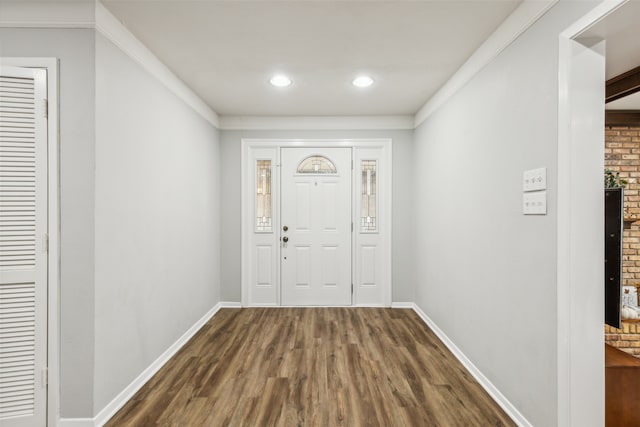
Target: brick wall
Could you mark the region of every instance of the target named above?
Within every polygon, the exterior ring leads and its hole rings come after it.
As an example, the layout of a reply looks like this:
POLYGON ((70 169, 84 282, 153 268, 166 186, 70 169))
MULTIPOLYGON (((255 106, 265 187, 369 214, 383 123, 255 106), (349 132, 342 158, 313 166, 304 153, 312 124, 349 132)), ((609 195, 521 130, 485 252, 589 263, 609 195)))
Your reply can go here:
POLYGON ((637 357, 640 357, 640 323, 623 323, 621 329, 614 328, 608 325, 605 325, 605 342, 608 344, 637 357))
MULTIPOLYGON (((626 222, 623 234, 623 285, 640 285, 640 127, 605 127, 605 168, 620 173, 620 177, 628 181, 624 194, 624 213, 625 219, 638 219, 639 222, 634 223, 626 222)), ((605 325, 605 342, 635 356, 640 357, 640 323, 623 322, 621 330, 605 325)))

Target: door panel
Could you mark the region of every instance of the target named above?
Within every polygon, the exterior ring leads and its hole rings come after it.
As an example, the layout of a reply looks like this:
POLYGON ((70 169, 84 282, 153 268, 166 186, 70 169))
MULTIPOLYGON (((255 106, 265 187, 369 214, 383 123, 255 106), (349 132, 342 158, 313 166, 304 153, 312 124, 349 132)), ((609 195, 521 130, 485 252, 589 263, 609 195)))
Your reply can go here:
POLYGON ((310 227, 311 208, 310 203, 310 185, 306 182, 295 182, 296 192, 296 201, 295 206, 297 214, 296 217, 296 221, 292 228, 298 231, 308 231, 310 227))
MULTIPOLYGON (((351 148, 282 148, 281 155, 282 172, 281 179, 282 201, 281 224, 289 230, 280 229, 281 237, 288 239, 288 243, 282 242, 281 253, 282 272, 281 291, 283 305, 351 305, 351 148), (337 173, 298 173, 298 165, 313 155, 320 155, 329 158, 337 173)), ((321 165, 316 170, 323 171, 321 165)))
POLYGON ((334 267, 340 266, 339 252, 339 248, 335 246, 323 246, 321 258, 322 264, 322 274, 323 276, 322 285, 326 287, 330 286, 334 287, 338 285, 339 279, 339 269, 334 267))
POLYGON ((330 231, 334 232, 337 230, 336 215, 336 210, 338 209, 337 202, 338 202, 337 197, 339 197, 337 185, 336 183, 326 183, 321 187, 323 199, 321 207, 323 213, 322 218, 323 231, 330 231))
POLYGON ((271 286, 272 282, 271 280, 273 276, 271 261, 272 259, 272 247, 268 245, 259 245, 256 249, 256 263, 257 271, 256 275, 257 279, 257 286, 271 286))
POLYGON ((376 277, 376 261, 378 257, 377 250, 377 246, 370 246, 364 245, 360 247, 361 253, 361 263, 362 269, 361 286, 376 286, 377 282, 376 277))
POLYGON ((3 427, 44 426, 46 422, 46 386, 40 375, 46 366, 47 261, 42 239, 45 235, 47 226, 46 121, 44 107, 46 92, 46 71, 0 66, 0 423, 3 427))
POLYGON ((294 261, 295 265, 296 276, 295 285, 298 287, 309 287, 311 282, 310 278, 311 268, 311 263, 310 259, 311 255, 311 248, 307 246, 296 245, 294 251, 295 249, 294 257, 290 260, 294 261))

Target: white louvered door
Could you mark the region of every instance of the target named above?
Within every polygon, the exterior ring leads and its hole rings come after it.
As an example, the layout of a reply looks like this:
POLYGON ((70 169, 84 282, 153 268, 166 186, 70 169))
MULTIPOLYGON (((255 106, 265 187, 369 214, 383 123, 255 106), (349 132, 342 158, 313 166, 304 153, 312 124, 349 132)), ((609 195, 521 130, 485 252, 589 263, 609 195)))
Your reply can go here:
POLYGON ((46 245, 47 221, 47 170, 46 71, 30 69, 0 66, 0 427, 37 427, 46 425, 46 383, 45 370, 47 358, 47 249, 46 245))

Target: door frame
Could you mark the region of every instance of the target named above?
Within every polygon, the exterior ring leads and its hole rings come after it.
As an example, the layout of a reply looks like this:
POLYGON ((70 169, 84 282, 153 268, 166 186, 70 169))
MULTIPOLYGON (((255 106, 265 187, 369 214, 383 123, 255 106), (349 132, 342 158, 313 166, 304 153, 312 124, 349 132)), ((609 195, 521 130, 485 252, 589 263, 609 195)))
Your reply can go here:
POLYGON ((45 70, 47 74, 48 119, 47 124, 47 190, 48 194, 47 207, 48 222, 47 227, 48 240, 47 303, 47 368, 46 379, 48 383, 47 389, 46 418, 47 426, 56 426, 59 420, 60 404, 60 360, 59 327, 60 305, 59 301, 60 271, 60 253, 59 249, 60 235, 59 206, 59 110, 58 97, 59 89, 58 70, 59 64, 57 58, 35 57, 0 57, 0 65, 27 68, 35 68, 45 70))
MULTIPOLYGON (((585 266, 601 264, 604 245, 602 230, 591 226, 599 221, 600 210, 585 205, 590 188, 585 189, 583 177, 602 174, 604 164, 596 171, 593 166, 594 159, 603 156, 604 140, 601 149, 580 144, 578 130, 572 124, 584 118, 571 109, 572 99, 570 71, 576 66, 572 52, 572 46, 582 33, 624 4, 628 0, 605 0, 559 34, 558 107, 558 199, 557 248, 557 386, 558 394, 557 425, 568 426, 582 425, 580 419, 598 420, 593 425, 604 424, 604 341, 602 328, 584 331, 585 322, 590 325, 595 322, 604 325, 604 303, 601 277, 584 278, 585 266), (587 333, 590 342, 601 340, 602 344, 593 355, 589 346, 587 355, 578 338, 587 333), (588 246, 584 242, 599 239, 603 242, 598 249, 588 246), (591 308, 593 301, 602 301, 602 310, 594 312, 591 308), (602 402, 597 405, 590 402, 602 402)), ((594 43, 588 47, 598 54, 602 54, 602 44, 594 43)), ((593 111, 594 120, 601 114, 604 120, 604 111, 593 111)))
MULTIPOLYGON (((318 148, 327 148, 331 147, 352 149, 352 159, 355 163, 355 151, 359 149, 381 149, 382 153, 381 159, 386 171, 384 179, 379 182, 379 188, 388 196, 385 202, 379 204, 380 211, 386 218, 386 231, 384 235, 383 256, 385 264, 383 283, 383 303, 376 306, 391 307, 392 291, 392 258, 391 254, 392 226, 392 138, 352 139, 302 139, 242 138, 241 144, 241 306, 281 306, 280 259, 279 233, 280 227, 280 172, 279 165, 281 148, 295 147, 318 148), (272 228, 272 244, 278 248, 276 257, 278 261, 275 266, 276 303, 258 304, 250 302, 250 286, 252 263, 251 253, 254 244, 252 238, 254 231, 252 206, 254 195, 252 174, 254 169, 251 154, 252 149, 275 149, 277 154, 272 174, 273 183, 272 188, 278 192, 272 195, 272 228)), ((352 220, 354 224, 354 231, 351 241, 352 270, 351 275, 355 287, 351 306, 372 306, 372 304, 358 304, 355 282, 356 262, 358 262, 355 251, 359 233, 355 232, 356 216, 355 208, 356 204, 355 184, 356 170, 355 165, 352 174, 352 220)))

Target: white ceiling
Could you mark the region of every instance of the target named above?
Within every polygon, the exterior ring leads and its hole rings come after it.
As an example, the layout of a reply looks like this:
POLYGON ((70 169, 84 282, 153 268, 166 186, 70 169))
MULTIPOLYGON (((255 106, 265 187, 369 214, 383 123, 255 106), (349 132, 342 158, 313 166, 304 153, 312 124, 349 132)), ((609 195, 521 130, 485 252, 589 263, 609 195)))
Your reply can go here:
POLYGON ((640 92, 636 92, 636 93, 619 99, 606 104, 606 110, 640 110, 640 92))
POLYGON ((522 0, 418 1, 312 1, 132 0, 102 0, 105 6, 179 77, 219 114, 268 116, 413 115, 444 84, 477 48, 519 4, 522 0), (267 83, 275 72, 287 73, 294 83, 286 89, 276 89, 267 83), (359 73, 367 73, 375 79, 375 85, 365 90, 352 87, 351 80, 359 73))
MULTIPOLYGON (((606 17, 583 34, 580 38, 606 39, 606 78, 609 79, 632 69, 640 66, 640 27, 638 23, 640 15, 640 1, 631 0, 606 17)), ((640 110, 640 92, 612 102, 606 105, 607 110, 640 110)))

